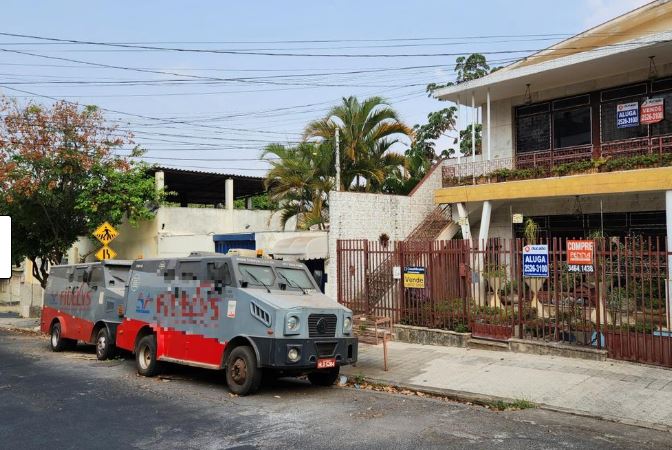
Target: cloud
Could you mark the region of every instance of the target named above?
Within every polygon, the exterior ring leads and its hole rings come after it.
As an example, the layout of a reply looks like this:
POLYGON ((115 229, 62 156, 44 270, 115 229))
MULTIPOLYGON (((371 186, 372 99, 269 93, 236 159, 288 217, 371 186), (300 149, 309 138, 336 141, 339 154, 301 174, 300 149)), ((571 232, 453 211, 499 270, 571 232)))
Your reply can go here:
POLYGON ((585 13, 585 19, 584 24, 586 28, 590 28, 596 26, 646 4, 651 2, 651 0, 586 0, 584 9, 585 13))

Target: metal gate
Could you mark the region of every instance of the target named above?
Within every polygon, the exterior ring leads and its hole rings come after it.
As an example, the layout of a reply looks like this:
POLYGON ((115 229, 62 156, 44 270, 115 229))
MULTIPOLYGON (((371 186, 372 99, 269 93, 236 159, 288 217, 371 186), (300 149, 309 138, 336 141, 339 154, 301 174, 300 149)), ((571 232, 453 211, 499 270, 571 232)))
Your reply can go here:
POLYGON ((591 263, 577 268, 568 257, 568 243, 574 245, 571 239, 540 240, 535 244, 547 246, 548 277, 526 277, 523 268, 523 255, 528 244, 521 239, 492 239, 481 242, 464 240, 399 242, 341 241, 337 243, 338 300, 357 312, 391 317, 396 323, 460 331, 471 331, 473 335, 493 339, 517 338, 555 342, 608 350, 609 357, 672 367, 672 341, 669 325, 668 291, 670 282, 668 268, 670 257, 663 237, 626 237, 580 240, 591 243, 591 263), (411 287, 408 271, 422 272, 423 283, 418 283, 420 274, 415 274, 411 287))

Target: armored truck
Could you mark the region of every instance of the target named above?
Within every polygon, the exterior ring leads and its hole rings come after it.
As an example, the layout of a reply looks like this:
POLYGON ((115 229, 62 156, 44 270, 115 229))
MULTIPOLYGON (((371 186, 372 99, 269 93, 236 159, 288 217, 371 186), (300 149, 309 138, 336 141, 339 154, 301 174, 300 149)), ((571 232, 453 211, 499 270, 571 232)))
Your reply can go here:
POLYGON ((51 268, 43 300, 43 308, 41 316, 41 331, 50 334, 50 344, 53 351, 60 351, 73 347, 79 341, 96 344, 96 356, 101 360, 111 357, 114 351, 114 339, 116 328, 121 322, 121 312, 126 305, 125 288, 132 262, 116 260, 114 261, 69 265, 58 265, 51 268))
MULTIPOLYGON (((159 372, 163 363, 177 363, 200 367, 225 370, 226 381, 231 391, 240 395, 252 394, 259 386, 263 375, 280 376, 295 376, 305 374, 314 385, 331 385, 338 377, 340 366, 356 362, 358 347, 352 328, 352 312, 320 292, 318 287, 305 265, 299 263, 233 255, 209 254, 182 258, 141 259, 133 262, 127 275, 125 301, 114 322, 106 343, 134 353, 138 374, 151 377, 159 372)), ((53 315, 52 323, 43 326, 53 331, 60 319, 53 315)), ((91 317, 90 321, 95 324, 100 319, 91 317)))

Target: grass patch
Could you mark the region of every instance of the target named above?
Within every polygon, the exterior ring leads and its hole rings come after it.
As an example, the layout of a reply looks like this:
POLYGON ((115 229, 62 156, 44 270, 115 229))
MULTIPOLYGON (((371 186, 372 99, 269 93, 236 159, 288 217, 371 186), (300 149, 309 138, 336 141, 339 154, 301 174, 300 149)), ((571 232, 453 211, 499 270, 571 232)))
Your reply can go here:
POLYGON ((500 400, 493 402, 487 404, 486 406, 492 409, 500 411, 515 410, 522 410, 527 409, 536 408, 535 404, 527 400, 523 399, 519 399, 512 402, 507 402, 500 400))

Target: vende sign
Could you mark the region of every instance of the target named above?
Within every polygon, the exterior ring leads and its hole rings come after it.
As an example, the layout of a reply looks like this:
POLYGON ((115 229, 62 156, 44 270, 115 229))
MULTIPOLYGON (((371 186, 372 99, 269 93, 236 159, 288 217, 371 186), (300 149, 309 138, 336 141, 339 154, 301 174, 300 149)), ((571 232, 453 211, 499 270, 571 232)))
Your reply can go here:
POLYGON ((572 265, 588 265, 593 264, 594 245, 594 241, 590 240, 567 240, 567 264, 572 265))
POLYGON ((639 117, 639 106, 638 102, 630 102, 630 103, 617 104, 617 128, 625 128, 639 126, 640 122, 639 117))
POLYGON ((640 119, 641 124, 654 124, 659 122, 663 120, 665 111, 663 98, 647 99, 641 106, 640 119))

